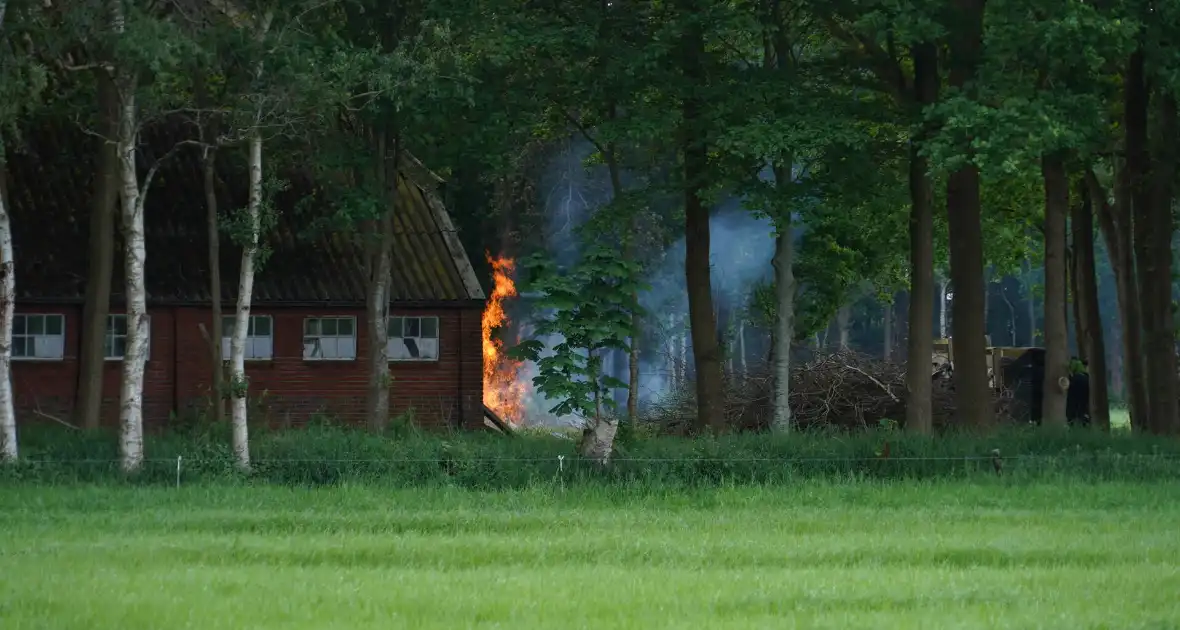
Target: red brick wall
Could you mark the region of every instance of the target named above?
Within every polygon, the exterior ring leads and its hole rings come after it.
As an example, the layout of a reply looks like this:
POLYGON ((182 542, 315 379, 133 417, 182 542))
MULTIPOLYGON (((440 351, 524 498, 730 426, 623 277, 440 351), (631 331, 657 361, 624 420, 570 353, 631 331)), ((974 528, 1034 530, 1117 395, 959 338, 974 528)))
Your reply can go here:
MULTIPOLYGON (((81 307, 27 307, 18 305, 16 312, 32 314, 63 314, 65 318, 65 339, 64 358, 60 360, 13 360, 13 381, 18 411, 25 416, 36 416, 38 411, 71 421, 78 384, 79 370, 81 307)), ((174 361, 176 338, 173 327, 174 318, 170 310, 153 308, 150 312, 152 333, 150 351, 145 376, 144 407, 145 419, 155 423, 167 421, 173 408, 173 378, 176 366, 174 361)), ((105 361, 104 365, 102 418, 105 425, 117 427, 122 361, 105 361)))
MULTIPOLYGON (((253 410, 275 426, 301 425, 318 413, 346 422, 363 422, 367 381, 368 334, 363 309, 254 309, 254 315, 271 315, 274 323, 274 358, 270 361, 247 361, 253 410), (303 318, 320 315, 356 316, 359 354, 355 361, 303 361, 302 356, 303 318)), ((440 358, 437 362, 391 363, 393 413, 412 413, 416 424, 432 427, 459 426, 475 427, 481 425, 482 365, 480 311, 476 309, 392 310, 391 315, 435 315, 439 317, 440 358)), ((209 408, 211 361, 199 324, 211 322, 208 308, 150 308, 152 336, 145 386, 145 421, 151 425, 165 424, 174 410, 183 415, 209 408)), ((18 313, 63 313, 66 317, 66 357, 60 361, 14 361, 13 377, 19 411, 27 417, 38 409, 65 419, 72 413, 78 377, 80 307, 35 308, 18 307, 18 313)), ((121 362, 108 361, 104 378, 104 425, 117 426, 121 362)))

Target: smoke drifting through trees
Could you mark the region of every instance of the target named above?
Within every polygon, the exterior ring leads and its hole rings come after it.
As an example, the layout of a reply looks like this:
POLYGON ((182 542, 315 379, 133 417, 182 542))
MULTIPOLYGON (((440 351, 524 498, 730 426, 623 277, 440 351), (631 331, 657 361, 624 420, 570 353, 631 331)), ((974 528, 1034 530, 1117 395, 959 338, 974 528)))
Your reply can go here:
MULTIPOLYGON (((750 361, 760 361, 765 357, 766 343, 755 343, 761 332, 743 326, 744 337, 752 342, 743 345, 731 339, 745 316, 755 284, 770 279, 770 261, 773 254, 773 226, 769 219, 753 214, 734 196, 714 207, 710 223, 712 238, 710 262, 719 329, 729 357, 742 345, 750 361)), ((651 288, 640 295, 640 305, 648 311, 641 340, 640 403, 646 405, 663 397, 679 378, 691 377, 692 347, 689 333, 685 275, 685 245, 683 236, 655 257, 644 279, 651 288)), ((588 142, 575 139, 568 141, 549 162, 540 179, 545 230, 544 243, 546 251, 563 267, 577 262, 581 246, 576 230, 611 199, 606 167, 586 164, 594 149, 588 142)), ((577 419, 556 417, 549 411, 555 403, 533 390, 525 400, 527 424, 555 426, 573 424, 577 419)), ((523 297, 510 307, 514 330, 508 334, 521 339, 530 338, 532 328, 527 321, 539 314, 531 307, 526 283, 523 297)), ((618 351, 606 358, 606 372, 626 382, 627 356, 618 351)), ((537 375, 536 365, 527 361, 520 373, 522 378, 530 380, 537 375)), ((565 340, 555 336, 541 340, 549 349, 565 340)), ((620 403, 626 392, 618 392, 620 403)))

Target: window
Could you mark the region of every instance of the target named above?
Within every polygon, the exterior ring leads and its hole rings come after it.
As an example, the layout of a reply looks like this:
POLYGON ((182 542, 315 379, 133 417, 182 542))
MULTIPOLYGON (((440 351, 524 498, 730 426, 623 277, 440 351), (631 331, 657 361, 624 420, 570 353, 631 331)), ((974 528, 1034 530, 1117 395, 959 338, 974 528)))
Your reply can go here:
POLYGON ((395 316, 388 319, 388 336, 387 351, 390 361, 437 361, 439 349, 438 336, 438 318, 433 316, 423 317, 411 317, 395 316))
POLYGON ((64 358, 64 316, 59 314, 15 314, 13 324, 12 355, 13 359, 34 359, 51 360, 64 358))
MULTIPOLYGON (((273 356, 273 322, 270 315, 251 315, 249 319, 244 356, 246 360, 270 360, 273 356)), ((236 320, 235 316, 224 316, 222 327, 222 356, 225 360, 229 359, 231 351, 231 341, 236 320)))
POLYGON ((305 360, 355 360, 357 343, 355 317, 316 317, 305 319, 304 332, 304 350, 303 355, 305 360))
MULTIPOLYGON (((126 351, 127 339, 127 315, 123 314, 108 315, 104 343, 104 356, 106 360, 123 360, 126 351)), ((149 315, 147 330, 147 353, 150 358, 151 338, 150 316, 149 315)))

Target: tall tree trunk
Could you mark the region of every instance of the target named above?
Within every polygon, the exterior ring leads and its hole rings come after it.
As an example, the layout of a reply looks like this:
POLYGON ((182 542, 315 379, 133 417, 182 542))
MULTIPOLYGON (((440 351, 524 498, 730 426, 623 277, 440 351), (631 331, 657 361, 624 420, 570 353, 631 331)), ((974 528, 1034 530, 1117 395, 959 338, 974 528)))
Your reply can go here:
MULTIPOLYGON (((15 306, 15 277, 14 252, 10 217, 8 211, 6 158, 3 138, 0 138, 0 462, 14 462, 18 456, 17 429, 14 394, 11 374, 13 325, 15 306)), ((0 0, 0 26, 2 26, 2 9, 4 0, 0 0)))
POLYGON ((99 428, 101 417, 105 363, 104 350, 112 287, 115 253, 115 229, 119 196, 120 165, 116 142, 109 140, 118 136, 120 120, 118 91, 106 69, 95 72, 98 96, 99 121, 96 169, 90 209, 87 279, 82 317, 80 359, 75 416, 82 427, 93 430, 99 428))
POLYGON ((140 190, 136 166, 136 149, 138 130, 134 76, 124 73, 120 86, 120 123, 117 148, 120 164, 120 194, 124 242, 124 271, 126 280, 127 338, 123 363, 120 400, 121 456, 123 469, 128 472, 139 471, 143 460, 143 390, 148 347, 149 324, 146 301, 145 272, 146 253, 144 223, 144 191, 140 190))
POLYGON ((1075 274, 1077 291, 1075 298, 1080 304, 1079 314, 1084 322, 1084 336, 1079 339, 1079 347, 1085 347, 1084 357, 1088 364, 1089 386, 1089 407, 1091 420, 1095 427, 1105 431, 1110 431, 1109 397, 1105 342, 1100 309, 1094 243, 1093 213, 1094 209, 1089 186, 1084 181, 1079 190, 1081 201, 1073 217, 1073 235, 1075 262, 1075 274))
POLYGON ((694 359, 698 415, 694 427, 696 431, 710 430, 718 432, 724 429, 723 381, 710 274, 710 236, 709 209, 704 203, 708 163, 708 153, 705 135, 706 122, 702 111, 703 103, 697 93, 706 82, 702 60, 705 48, 699 8, 693 0, 684 0, 686 23, 682 45, 682 64, 688 90, 682 101, 682 135, 684 163, 685 211, 685 270, 694 359))
POLYGON ((382 215, 376 222, 376 234, 370 235, 368 263, 367 319, 369 328, 370 358, 367 404, 368 425, 372 431, 381 432, 387 428, 390 415, 390 378, 388 347, 388 325, 393 256, 394 217, 397 207, 399 180, 400 138, 383 128, 378 134, 376 152, 377 163, 375 172, 385 206, 382 215))
MULTIPOLYGON (((136 73, 121 63, 116 66, 114 78, 119 104, 119 120, 116 149, 119 162, 119 188, 124 246, 124 264, 127 328, 126 346, 122 366, 122 378, 120 396, 121 461, 124 472, 135 472, 141 468, 143 460, 143 389, 148 348, 149 322, 146 303, 145 268, 146 255, 144 216, 146 185, 141 192, 136 167, 136 153, 138 134, 137 90, 138 84, 136 73)), ((124 35, 126 18, 121 0, 110 0, 108 5, 113 33, 121 39, 124 35)))
POLYGON ((1045 195, 1045 228, 1044 259, 1045 288, 1044 307, 1046 349, 1043 386, 1042 415, 1044 425, 1066 426, 1066 393, 1069 382, 1068 327, 1065 307, 1066 293, 1066 220, 1068 215, 1069 195, 1068 177, 1062 155, 1045 155, 1042 160, 1045 195))
POLYGON ((848 350, 850 339, 850 327, 851 307, 846 304, 837 309, 836 319, 838 338, 838 346, 840 350, 848 350))
POLYGON ((991 285, 989 277, 985 276, 983 284, 983 321, 985 340, 985 345, 990 345, 990 329, 988 325, 990 318, 991 292, 991 285))
POLYGON ((1143 385, 1134 381, 1139 372, 1133 372, 1138 364, 1134 360, 1134 349, 1127 337, 1133 333, 1129 322, 1138 321, 1136 305, 1129 298, 1134 289, 1133 262, 1129 253, 1129 239, 1126 222, 1120 207, 1124 202, 1126 186, 1117 182, 1123 175, 1116 176, 1116 191, 1118 198, 1115 207, 1111 205, 1104 190, 1091 169, 1086 172, 1087 189, 1091 202, 1095 204, 1100 228, 1109 256, 1115 281, 1120 326, 1117 344, 1115 378, 1115 391, 1120 391, 1131 412, 1132 429, 1143 430, 1141 423, 1136 423, 1137 414, 1134 407, 1143 385))
MULTIPOLYGON (((249 187, 247 213, 249 225, 249 233, 243 247, 239 276, 239 284, 233 334, 231 341, 231 365, 230 376, 232 396, 232 444, 237 464, 241 471, 250 471, 248 400, 248 380, 245 370, 245 345, 248 337, 254 279, 258 256, 262 222, 263 187, 263 140, 260 126, 261 110, 249 132, 248 150, 249 187)), ((273 18, 273 12, 265 12, 255 34, 256 40, 261 43, 265 38, 273 18)), ((263 71, 263 63, 260 59, 255 66, 255 78, 260 78, 263 71)), ((209 187, 211 183, 207 181, 206 194, 210 194, 209 187)), ((220 337, 216 337, 215 345, 220 346, 220 337)), ((211 170, 211 161, 207 169, 211 170)))
MULTIPOLYGON (((909 290, 906 387, 906 429, 919 434, 929 434, 932 430, 931 377, 931 365, 933 354, 933 323, 934 276, 933 263, 933 191, 926 158, 920 154, 921 143, 930 132, 927 128, 921 137, 911 141, 909 155, 909 188, 911 204, 909 224, 911 280, 909 290)), ((938 66, 938 51, 934 44, 924 43, 913 46, 915 101, 921 108, 937 101, 940 81, 938 66)), ((941 332, 945 338, 945 280, 941 286, 941 332)))
POLYGON ((893 311, 894 305, 891 301, 884 304, 883 315, 883 360, 889 363, 892 359, 893 331, 893 311))
POLYGON ((223 318, 221 267, 220 258, 220 231, 216 190, 216 149, 212 147, 205 147, 202 154, 203 183, 206 206, 206 222, 208 241, 208 257, 210 273, 210 287, 212 318, 210 347, 212 367, 213 419, 219 425, 225 418, 225 398, 226 394, 224 360, 222 349, 222 340, 224 335, 223 318))
POLYGON ((1137 266, 1140 276, 1140 290, 1143 303, 1144 345, 1149 412, 1149 426, 1153 432, 1161 434, 1180 434, 1180 404, 1177 393, 1177 370, 1172 278, 1172 243, 1175 227, 1172 209, 1174 181, 1176 173, 1176 143, 1180 141, 1177 131, 1177 105, 1172 95, 1157 96, 1159 129, 1150 181, 1150 188, 1143 204, 1136 201, 1136 225, 1150 226, 1145 232, 1137 266))
POLYGON ((1127 358, 1126 363, 1128 383, 1131 390, 1130 405, 1132 427, 1137 431, 1152 432, 1154 428, 1150 405, 1151 391, 1145 362, 1144 329, 1150 314, 1151 292, 1140 285, 1145 269, 1152 266, 1149 244, 1152 230, 1159 229, 1146 221, 1148 200, 1147 181, 1148 162, 1147 145, 1148 105, 1149 95, 1145 74, 1145 57, 1141 48, 1131 55, 1124 77, 1124 118, 1126 163, 1118 182, 1117 198, 1118 218, 1124 248, 1123 252, 1126 277, 1126 316, 1124 323, 1127 358))
POLYGON ((1009 316, 1008 322, 1009 322, 1008 328, 1010 345, 1015 347, 1017 345, 1016 324, 1016 319, 1015 306, 1007 294, 1006 289, 1002 284, 1001 289, 1001 295, 1007 307, 1009 316))
MULTIPOLYGON (((15 272, 13 243, 7 199, 7 171, 4 138, 0 135, 0 461, 14 462, 18 456, 18 450, 14 395, 11 376, 12 344, 12 332, 15 309, 15 272)), ((3 24, 7 1, 0 0, 0 33, 3 33, 3 24)))
MULTIPOLYGON (((638 308, 639 296, 637 292, 632 295, 634 306, 631 316, 631 329, 629 337, 628 360, 628 383, 626 407, 628 422, 635 422, 638 417, 638 406, 640 375, 640 355, 641 319, 638 308)), ((618 153, 616 145, 612 142, 607 144, 606 160, 611 184, 613 200, 621 199, 624 193, 618 161, 618 153)), ((635 256, 635 243, 638 227, 634 216, 632 216, 629 225, 630 229, 624 244, 624 255, 627 260, 633 260, 635 256)), ((612 120, 617 117, 616 104, 612 101, 609 105, 609 115, 612 120)), ((613 446, 606 449, 608 459, 613 446)))
POLYGON ((791 429, 792 416, 790 406, 790 350, 794 332, 794 318, 795 282, 793 267, 794 250, 789 219, 784 226, 780 227, 775 239, 775 252, 772 261, 775 272, 775 303, 776 307, 773 340, 773 352, 775 383, 772 425, 776 431, 785 432, 791 429))
POLYGON ((248 417, 248 382, 245 370, 245 350, 250 320, 252 294, 261 227, 262 185, 263 180, 262 161, 262 138, 260 129, 254 128, 250 133, 248 150, 249 192, 247 211, 250 232, 243 246, 235 318, 230 350, 230 382, 232 406, 231 411, 234 456, 239 469, 247 472, 250 468, 248 417))
POLYGON ((1027 347, 1036 347, 1037 336, 1036 301, 1033 286, 1031 260, 1026 257, 1023 264, 1025 272, 1022 284, 1024 288, 1026 299, 1025 304, 1027 312, 1028 322, 1028 326, 1027 347))
MULTIPOLYGON (((781 433, 791 430, 792 416, 790 404, 791 349, 795 333, 795 304, 797 288, 793 270, 794 262, 793 218, 789 191, 794 182, 795 155, 788 153, 779 163, 771 165, 775 180, 775 191, 781 205, 775 209, 774 215, 776 232, 774 256, 772 260, 775 276, 775 319, 773 327, 772 350, 774 377, 774 399, 772 413, 772 427, 781 433)), ((792 64, 791 48, 781 0, 772 0, 769 13, 770 24, 766 25, 764 43, 764 65, 771 71, 781 76, 788 89, 793 89, 795 69, 792 64)))
MULTIPOLYGON (((1067 317, 1072 317, 1074 338, 1077 350, 1075 354, 1078 359, 1084 362, 1088 362, 1087 348, 1084 342, 1087 332, 1088 324, 1082 311, 1079 289, 1079 276, 1077 266, 1079 262, 1075 246, 1065 246, 1067 298, 1068 307, 1067 312, 1067 317)), ((1070 205, 1070 216, 1075 218, 1080 206, 1077 202, 1070 205)), ((1070 227, 1077 228, 1071 218, 1070 227)))
MULTIPOLYGON (((956 407, 961 423, 974 428, 983 428, 992 425, 994 411, 990 403, 990 392, 986 361, 984 306, 984 273, 981 222, 980 172, 975 165, 969 163, 950 174, 947 187, 947 201, 950 246, 951 280, 956 292, 952 307, 952 331, 955 347, 954 375, 956 407)), ((960 0, 956 3, 963 29, 951 38, 949 85, 963 90, 974 79, 982 46, 984 0, 960 0)))
POLYGON ((948 339, 948 316, 947 307, 948 281, 944 276, 938 280, 939 320, 939 339, 948 339))

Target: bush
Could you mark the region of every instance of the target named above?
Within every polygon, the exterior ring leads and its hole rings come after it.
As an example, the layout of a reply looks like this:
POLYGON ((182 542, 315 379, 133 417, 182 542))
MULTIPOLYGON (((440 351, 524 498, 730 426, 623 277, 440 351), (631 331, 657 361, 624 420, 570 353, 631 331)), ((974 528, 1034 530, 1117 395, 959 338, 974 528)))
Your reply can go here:
POLYGON ((0 478, 8 482, 62 483, 123 481, 158 484, 176 484, 178 456, 181 483, 220 482, 296 485, 327 485, 345 482, 367 482, 406 487, 440 485, 479 489, 508 489, 544 484, 711 486, 719 484, 775 484, 816 477, 891 479, 996 478, 991 453, 997 448, 1002 456, 1002 480, 1042 479, 1059 476, 1085 480, 1174 480, 1180 472, 1180 441, 1127 434, 1108 435, 1088 430, 1055 431, 1011 428, 987 437, 948 433, 933 439, 880 429, 853 434, 798 433, 789 435, 746 434, 694 439, 634 436, 619 445, 614 462, 605 470, 577 458, 574 440, 534 431, 509 439, 489 433, 431 435, 409 431, 395 437, 373 434, 362 430, 319 423, 304 428, 282 431, 256 431, 252 443, 253 472, 246 476, 235 471, 227 426, 148 435, 145 447, 147 458, 143 470, 128 480, 119 470, 117 437, 113 432, 85 433, 49 426, 29 426, 22 431, 22 461, 0 468, 0 478))

